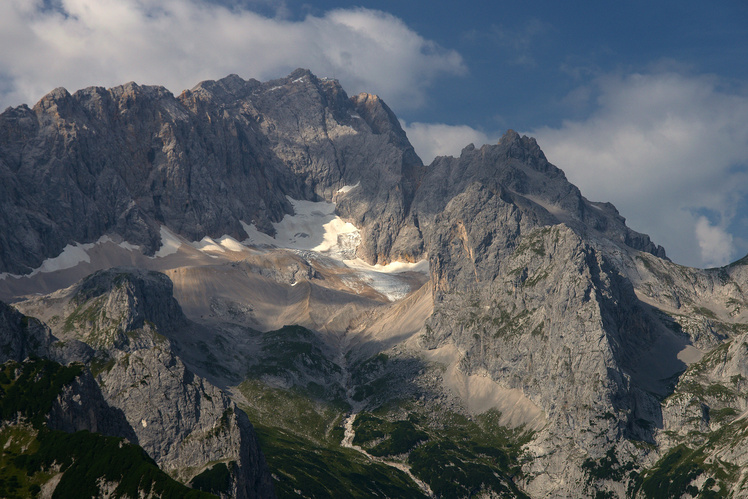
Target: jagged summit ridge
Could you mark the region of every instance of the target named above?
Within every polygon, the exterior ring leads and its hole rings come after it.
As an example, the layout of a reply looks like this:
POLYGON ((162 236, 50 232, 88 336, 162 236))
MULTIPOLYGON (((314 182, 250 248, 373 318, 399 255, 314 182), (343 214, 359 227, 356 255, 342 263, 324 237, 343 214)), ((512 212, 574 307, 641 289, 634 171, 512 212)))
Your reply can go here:
POLYGON ((420 224, 470 180, 501 182, 519 194, 538 195, 553 186, 556 198, 547 200, 572 218, 632 247, 664 256, 664 251, 643 236, 625 228, 622 218, 607 205, 587 202, 556 167, 550 165, 534 140, 508 131, 498 145, 465 150, 459 159, 439 158, 426 168, 414 151, 393 112, 376 96, 365 94, 349 97, 336 80, 321 79, 301 68, 285 78, 262 83, 232 75, 217 81, 205 81, 176 97, 164 88, 130 83, 109 89, 92 87, 72 93, 56 88, 31 109, 23 105, 0 114, 0 174, 3 178, 0 223, 0 271, 23 275, 40 266, 44 259, 59 255, 65 245, 91 243, 113 233, 152 256, 161 246, 161 225, 191 240, 229 235, 240 241, 246 237, 242 223, 251 224, 272 235, 272 223, 293 212, 286 196, 300 200, 337 200, 337 213, 363 231, 358 256, 371 263, 399 260, 416 261, 427 253, 420 224), (342 197, 336 195, 346 184, 362 186, 342 197))
POLYGON ((308 71, 300 70, 283 79, 265 83, 233 77, 203 83, 177 97, 161 87, 140 86, 132 83, 110 89, 93 87, 70 94, 62 88, 51 92, 32 109, 22 106, 0 114, 0 170, 3 180, 0 250, 0 270, 24 275, 47 258, 58 255, 67 244, 93 242, 107 234, 116 234, 152 255, 161 245, 160 229, 162 225, 192 240, 229 234, 239 240, 246 238, 241 222, 251 223, 272 234, 272 225, 293 210, 285 196, 301 200, 331 199, 341 187, 361 182, 362 187, 339 212, 364 227, 362 254, 368 261, 389 253, 388 242, 395 237, 407 209, 403 205, 422 166, 391 111, 379 100, 357 106, 334 80, 319 80, 308 71), (394 226, 374 222, 379 216, 391 219, 394 226), (371 169, 370 158, 376 156, 378 169, 371 169))

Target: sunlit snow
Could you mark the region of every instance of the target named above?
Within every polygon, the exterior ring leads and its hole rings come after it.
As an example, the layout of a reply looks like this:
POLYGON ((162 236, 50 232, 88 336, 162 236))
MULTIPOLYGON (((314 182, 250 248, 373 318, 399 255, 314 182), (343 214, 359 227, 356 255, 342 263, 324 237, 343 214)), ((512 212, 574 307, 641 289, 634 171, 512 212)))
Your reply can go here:
POLYGON ((340 188, 337 192, 339 194, 343 194, 347 193, 360 185, 360 181, 353 185, 347 185, 340 188))
MULTIPOLYGON (((91 260, 88 251, 97 245, 114 241, 108 236, 102 236, 96 242, 83 244, 76 243, 66 245, 58 256, 50 258, 44 260, 41 266, 33 270, 30 274, 18 275, 7 273, 0 274, 0 280, 10 277, 18 278, 25 277, 31 277, 39 273, 49 273, 74 267, 81 263, 90 263, 91 260)), ((139 249, 139 247, 122 241, 119 246, 128 250, 139 249)))
POLYGON ((273 224, 276 234, 272 237, 257 230, 255 226, 242 223, 248 237, 243 244, 262 246, 269 246, 300 250, 308 250, 324 253, 331 257, 339 259, 353 255, 360 239, 359 230, 352 224, 344 221, 334 214, 335 203, 321 202, 299 201, 288 198, 294 209, 294 215, 286 215, 281 222, 273 224))
POLYGON ((161 226, 160 232, 162 245, 158 251, 154 254, 154 258, 161 258, 173 254, 177 252, 182 243, 176 235, 164 226, 161 226))
MULTIPOLYGON (((165 226, 160 227, 161 246, 152 258, 163 258, 177 253, 183 245, 190 246, 214 258, 227 251, 238 252, 245 251, 248 246, 285 248, 293 250, 315 252, 337 261, 355 272, 355 276, 340 277, 352 289, 363 291, 363 283, 393 301, 401 299, 411 291, 410 286, 396 274, 407 272, 428 273, 428 260, 415 263, 393 262, 387 265, 370 265, 355 256, 361 239, 360 232, 353 224, 344 221, 335 214, 335 203, 300 201, 288 198, 294 209, 294 214, 285 216, 280 222, 273 224, 276 233, 274 237, 260 232, 255 226, 241 222, 248 237, 242 243, 227 235, 215 240, 207 236, 200 241, 190 242, 177 235, 165 226)), ((45 273, 71 268, 83 262, 91 263, 89 251, 96 245, 114 241, 109 236, 104 236, 94 243, 67 245, 57 257, 45 260, 41 266, 25 276, 19 276, 7 273, 0 274, 0 279, 30 277, 41 272, 45 273)), ((121 241, 117 246, 130 251, 140 250, 139 246, 121 241)), ((342 187, 336 192, 344 194, 360 186, 356 184, 342 187)))
MULTIPOLYGON (((392 301, 398 300, 404 297, 411 291, 409 285, 393 275, 404 272, 415 272, 428 273, 428 260, 416 263, 394 262, 387 265, 369 265, 362 260, 354 257, 356 248, 360 242, 360 231, 352 224, 344 221, 334 214, 335 204, 328 202, 319 202, 299 201, 288 198, 294 208, 294 215, 286 215, 281 222, 273 224, 276 234, 272 237, 257 230, 255 226, 242 223, 248 237, 243 244, 258 246, 267 246, 317 252, 339 261, 349 268, 355 270, 359 279, 392 301)), ((343 186, 338 192, 345 193, 359 186, 358 182, 355 186, 343 186)), ((356 290, 358 286, 350 279, 343 279, 356 290)))
POLYGON ((225 249, 218 243, 211 238, 206 236, 200 241, 191 243, 191 246, 201 251, 214 252, 224 253, 225 249))

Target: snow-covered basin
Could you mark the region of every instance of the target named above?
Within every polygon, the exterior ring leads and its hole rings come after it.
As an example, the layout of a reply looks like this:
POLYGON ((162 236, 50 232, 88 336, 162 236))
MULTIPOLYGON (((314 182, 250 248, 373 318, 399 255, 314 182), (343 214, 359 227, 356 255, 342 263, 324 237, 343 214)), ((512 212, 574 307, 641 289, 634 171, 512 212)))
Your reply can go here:
MULTIPOLYGON (((90 263, 90 258, 89 251, 96 246, 106 243, 115 243, 109 236, 103 236, 95 242, 83 244, 75 243, 66 245, 58 256, 43 260, 41 266, 24 275, 19 275, 8 273, 4 273, 0 274, 0 281, 9 277, 19 279, 25 277, 32 277, 40 273, 50 273, 75 267, 81 263, 90 263)), ((139 246, 133 245, 125 241, 116 244, 122 248, 129 251, 138 250, 139 246)))
MULTIPOLYGON (((428 273, 429 269, 427 259, 416 263, 394 262, 387 265, 370 265, 354 256, 356 248, 360 242, 360 232, 353 224, 344 221, 334 213, 336 204, 329 202, 320 202, 300 201, 288 198, 294 209, 294 215, 287 215, 279 222, 273 225, 276 232, 274 237, 261 233, 254 225, 242 224, 249 237, 243 243, 248 245, 277 247, 296 250, 317 252, 338 261, 355 272, 359 279, 392 301, 402 299, 411 291, 410 286, 396 275, 406 272, 428 273)), ((346 193, 359 185, 342 187, 338 193, 346 193)))
MULTIPOLYGON (((303 201, 288 198, 294 209, 294 215, 287 215, 279 222, 274 224, 275 237, 258 231, 255 225, 241 222, 248 238, 240 242, 227 235, 217 239, 206 237, 199 241, 190 242, 162 225, 160 232, 162 245, 152 258, 157 259, 176 254, 185 244, 212 257, 227 251, 240 252, 250 247, 271 247, 316 252, 333 259, 352 270, 357 279, 393 301, 404 298, 411 290, 406 280, 399 278, 398 274, 409 272, 428 273, 428 260, 423 260, 417 263, 393 262, 387 265, 370 265, 355 256, 356 248, 360 242, 360 232, 354 225, 341 219, 335 213, 335 203, 303 201)), ((96 246, 107 242, 116 244, 128 251, 139 251, 141 247, 125 242, 115 243, 111 237, 103 236, 94 243, 67 245, 59 255, 45 260, 40 267, 23 276, 6 273, 0 274, 0 279, 30 277, 40 273, 47 273, 72 268, 79 264, 91 262, 89 251, 96 246)), ((338 190, 338 194, 344 194, 360 186, 345 186, 338 190)))

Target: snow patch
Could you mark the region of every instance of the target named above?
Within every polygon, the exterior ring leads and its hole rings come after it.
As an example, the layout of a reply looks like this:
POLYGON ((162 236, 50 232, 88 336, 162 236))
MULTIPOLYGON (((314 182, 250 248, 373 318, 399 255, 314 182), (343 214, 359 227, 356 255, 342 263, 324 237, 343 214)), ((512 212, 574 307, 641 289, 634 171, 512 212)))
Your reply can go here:
POLYGON ((393 262, 387 265, 370 265, 358 258, 354 260, 344 260, 343 263, 348 267, 357 271, 359 278, 372 288, 392 301, 400 300, 409 294, 411 290, 410 286, 405 282, 395 275, 407 272, 415 272, 429 274, 429 262, 425 259, 415 263, 401 262, 393 262))
POLYGON ((206 235, 201 241, 195 242, 190 243, 191 246, 201 251, 208 252, 215 252, 224 253, 225 249, 218 243, 211 238, 206 235))
POLYGON ((336 193, 339 194, 343 194, 347 193, 355 188, 360 186, 360 181, 353 185, 347 185, 340 188, 336 193))
POLYGON ((216 241, 206 235, 202 240, 189 243, 193 248, 206 253, 225 253, 226 251, 239 252, 246 251, 247 247, 235 239, 228 235, 224 235, 216 241))
MULTIPOLYGON (((338 261, 355 272, 355 278, 342 278, 351 289, 362 290, 363 283, 392 301, 400 300, 411 292, 410 285, 396 274, 407 272, 429 273, 428 260, 423 260, 417 263, 395 262, 385 265, 369 265, 362 260, 354 257, 360 241, 360 231, 352 224, 341 219, 334 213, 335 203, 300 201, 288 198, 294 209, 294 214, 285 216, 281 222, 272 224, 276 232, 275 237, 262 233, 255 226, 241 222, 248 238, 242 243, 246 245, 277 247, 301 251, 314 251, 338 261)), ((359 186, 358 182, 355 186, 343 186, 338 192, 347 192, 359 186)))
MULTIPOLYGON (((81 263, 90 263, 90 257, 88 251, 97 245, 109 242, 113 242, 111 238, 107 236, 102 236, 96 242, 84 244, 75 243, 66 245, 58 256, 44 260, 41 266, 23 277, 31 277, 39 273, 48 273, 71 268, 76 266, 81 263)), ((21 276, 13 276, 21 278, 21 276)))
POLYGON ((246 250, 246 247, 238 241, 230 236, 227 235, 222 237, 217 241, 220 246, 226 250, 230 251, 239 252, 246 250))
POLYGON ((182 244, 179 238, 165 226, 161 226, 160 231, 162 245, 160 249, 154 254, 153 258, 161 258, 176 253, 182 244))
POLYGON ((88 244, 80 245, 77 243, 74 245, 66 245, 61 254, 54 258, 46 259, 40 267, 31 273, 32 276, 40 272, 47 273, 74 267, 83 262, 90 263, 90 258, 86 250, 92 248, 95 244, 88 244))
POLYGON ((358 269, 380 273, 391 274, 397 274, 407 272, 417 272, 429 275, 429 261, 426 259, 413 263, 397 261, 384 265, 377 264, 373 265, 368 264, 359 258, 354 259, 356 260, 344 260, 344 263, 350 268, 358 269))
MULTIPOLYGON (((12 274, 7 272, 0 274, 0 280, 4 280, 8 277, 12 277, 16 279, 32 277, 40 273, 49 273, 74 267, 81 263, 90 263, 91 259, 88 251, 98 245, 106 243, 111 243, 116 244, 114 240, 106 235, 100 237, 96 242, 83 244, 75 243, 66 245, 58 256, 46 259, 43 261, 41 266, 33 270, 29 274, 20 275, 12 274)), ((124 249, 131 251, 140 250, 139 246, 124 241, 116 245, 124 249)))
POLYGON ((126 241, 121 242, 117 245, 124 249, 130 251, 140 251, 140 248, 141 249, 139 245, 134 245, 126 241))
POLYGON ((272 224, 276 232, 275 237, 260 232, 255 226, 241 222, 248 237, 243 243, 248 245, 267 246, 298 250, 316 251, 337 259, 353 256, 356 247, 360 241, 360 235, 358 229, 352 224, 344 221, 334 214, 335 204, 328 202, 300 201, 288 198, 294 209, 294 214, 285 216, 281 222, 272 224))

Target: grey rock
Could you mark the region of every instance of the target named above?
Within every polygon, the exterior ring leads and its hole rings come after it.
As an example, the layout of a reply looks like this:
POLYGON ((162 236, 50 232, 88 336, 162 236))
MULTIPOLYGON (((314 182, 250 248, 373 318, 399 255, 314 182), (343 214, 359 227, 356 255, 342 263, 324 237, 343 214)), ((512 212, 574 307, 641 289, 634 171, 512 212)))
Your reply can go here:
POLYGON ((253 429, 246 417, 222 391, 188 371, 182 362, 163 345, 115 355, 115 365, 98 376, 105 398, 110 405, 121 410, 137 437, 137 441, 165 472, 186 483, 215 462, 234 463, 236 468, 231 492, 227 497, 273 497, 273 490, 268 471, 253 429))
POLYGON ((61 392, 53 403, 52 409, 47 416, 47 426, 52 429, 64 431, 69 433, 84 430, 111 436, 117 436, 126 438, 131 442, 137 444, 138 439, 130 424, 128 423, 121 410, 112 407, 105 401, 100 388, 88 369, 85 369, 73 382, 63 387, 61 392))
POLYGON ((0 364, 12 359, 20 362, 31 356, 45 356, 54 340, 49 329, 37 319, 24 315, 10 305, 0 302, 0 364))
POLYGON ((12 108, 0 115, 0 200, 0 270, 24 275, 48 257, 57 256, 67 244, 92 242, 106 234, 117 234, 151 254, 160 247, 160 224, 192 240, 228 234, 240 240, 245 237, 241 222, 256 224, 262 230, 272 234, 272 224, 292 211, 286 195, 296 199, 333 199, 341 186, 361 184, 340 202, 340 214, 364 227, 364 242, 360 254, 369 261, 387 260, 393 242, 405 219, 423 167, 393 113, 376 96, 362 95, 350 99, 335 80, 320 80, 306 70, 298 70, 286 78, 265 83, 245 81, 234 75, 218 81, 206 81, 176 97, 163 88, 128 84, 110 89, 91 87, 72 94, 57 88, 33 107, 12 108), (375 157, 378 168, 370 168, 375 157))
POLYGON ((459 158, 439 157, 431 164, 418 189, 414 202, 413 214, 419 222, 421 231, 427 232, 432 219, 446 208, 448 203, 475 183, 502 193, 504 197, 510 196, 515 203, 535 213, 543 212, 543 225, 564 223, 585 237, 601 236, 637 250, 645 251, 664 258, 666 253, 663 248, 652 243, 648 236, 636 232, 626 227, 625 220, 610 203, 593 203, 584 198, 577 187, 569 182, 561 170, 549 163, 533 138, 519 135, 510 129, 496 145, 486 145, 478 149, 471 145, 463 150, 459 158))
POLYGON ((84 429, 127 438, 142 447, 166 473, 187 484, 197 475, 218 462, 225 462, 231 470, 231 489, 224 497, 273 497, 274 493, 269 473, 253 428, 246 416, 223 391, 188 370, 175 353, 169 337, 178 337, 182 330, 191 326, 172 294, 172 283, 164 274, 132 268, 120 267, 94 273, 75 285, 50 297, 35 297, 20 305, 30 310, 64 310, 53 326, 64 341, 62 345, 52 344, 49 349, 53 358, 87 362, 96 375, 96 381, 88 374, 81 376, 58 397, 50 417, 50 427, 71 431, 84 429))

